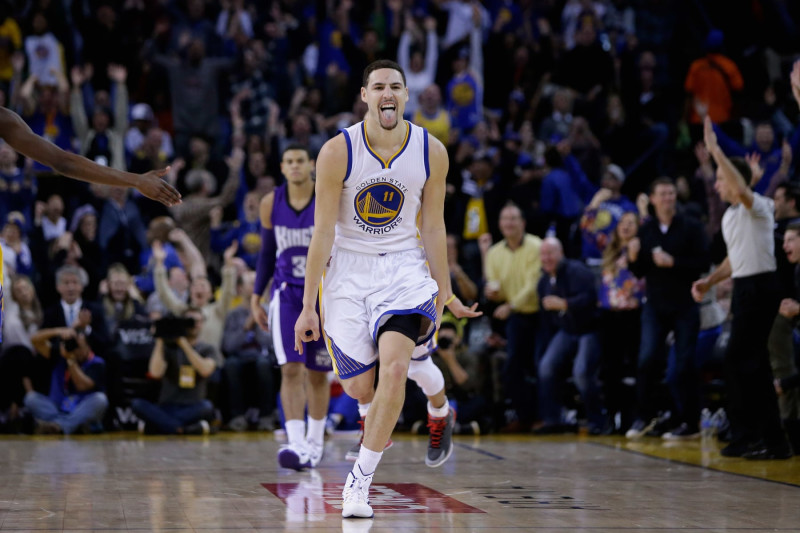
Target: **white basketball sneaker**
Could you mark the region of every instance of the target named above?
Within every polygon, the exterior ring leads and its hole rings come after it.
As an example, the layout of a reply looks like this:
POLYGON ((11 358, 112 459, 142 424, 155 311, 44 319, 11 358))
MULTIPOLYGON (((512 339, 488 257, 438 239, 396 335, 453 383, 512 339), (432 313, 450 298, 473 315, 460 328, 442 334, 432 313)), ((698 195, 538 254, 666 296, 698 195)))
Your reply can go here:
POLYGON ((372 518, 374 515, 372 507, 369 504, 369 487, 372 480, 373 474, 357 478, 352 471, 348 474, 342 494, 342 518, 372 518))
POLYGON ((306 448, 310 461, 310 466, 313 468, 317 466, 321 461, 324 454, 324 443, 317 443, 308 439, 306 442, 306 448))
POLYGON ((282 445, 279 450, 278 455, 278 462, 281 467, 299 471, 311 467, 311 459, 307 450, 300 446, 292 445, 282 445))

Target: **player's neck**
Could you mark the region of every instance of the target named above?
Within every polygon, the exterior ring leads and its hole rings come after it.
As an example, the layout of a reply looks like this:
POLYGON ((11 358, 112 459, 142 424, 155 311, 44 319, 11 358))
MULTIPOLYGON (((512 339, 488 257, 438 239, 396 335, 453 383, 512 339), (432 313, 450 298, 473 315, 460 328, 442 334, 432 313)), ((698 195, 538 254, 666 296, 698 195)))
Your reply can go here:
POLYGON ((386 148, 391 148, 403 143, 406 136, 407 125, 404 119, 399 119, 397 126, 390 130, 384 128, 380 126, 379 118, 365 119, 366 125, 366 133, 371 147, 375 149, 386 148))
POLYGON ((314 181, 310 179, 295 183, 287 180, 287 188, 292 201, 306 201, 310 198, 314 191, 314 181))

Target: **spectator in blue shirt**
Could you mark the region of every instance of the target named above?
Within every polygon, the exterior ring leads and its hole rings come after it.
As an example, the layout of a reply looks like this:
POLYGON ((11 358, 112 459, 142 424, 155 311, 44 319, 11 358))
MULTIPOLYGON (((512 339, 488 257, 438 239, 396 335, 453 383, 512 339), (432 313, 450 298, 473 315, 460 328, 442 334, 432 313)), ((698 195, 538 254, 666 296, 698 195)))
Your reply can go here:
POLYGON ((238 257, 242 258, 250 269, 255 269, 256 262, 261 246, 259 210, 260 194, 254 191, 250 191, 245 196, 239 220, 232 223, 222 223, 222 208, 214 208, 211 212, 210 246, 212 251, 221 255, 231 244, 235 240, 239 241, 238 257))
POLYGON ((589 203, 593 196, 597 191, 597 187, 589 181, 575 157, 570 154, 571 147, 568 141, 564 140, 557 145, 552 145, 545 150, 545 176, 542 182, 540 194, 540 210, 550 224, 555 224, 556 235, 562 243, 565 243, 569 256, 576 256, 572 253, 576 224, 583 212, 585 205, 589 203))
POLYGON ((83 331, 65 327, 39 330, 32 338, 33 345, 38 353, 51 360, 54 365, 51 376, 50 392, 47 396, 33 390, 29 381, 26 385, 25 405, 32 413, 36 422, 36 433, 71 434, 81 430, 93 430, 98 427, 108 406, 108 401, 105 392, 105 377, 106 369, 104 360, 94 354, 83 331), (61 342, 53 343, 52 339, 60 339, 61 342), (57 359, 52 358, 55 353, 57 359))

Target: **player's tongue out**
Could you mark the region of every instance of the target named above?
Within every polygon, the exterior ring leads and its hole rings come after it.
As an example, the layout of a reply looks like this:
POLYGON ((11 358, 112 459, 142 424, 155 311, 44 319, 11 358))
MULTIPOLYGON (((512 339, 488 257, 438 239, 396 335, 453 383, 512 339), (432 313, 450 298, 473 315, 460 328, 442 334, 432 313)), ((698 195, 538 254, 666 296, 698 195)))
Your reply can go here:
POLYGON ((392 103, 385 103, 380 106, 380 112, 382 117, 387 121, 391 121, 395 119, 396 113, 396 106, 392 103))

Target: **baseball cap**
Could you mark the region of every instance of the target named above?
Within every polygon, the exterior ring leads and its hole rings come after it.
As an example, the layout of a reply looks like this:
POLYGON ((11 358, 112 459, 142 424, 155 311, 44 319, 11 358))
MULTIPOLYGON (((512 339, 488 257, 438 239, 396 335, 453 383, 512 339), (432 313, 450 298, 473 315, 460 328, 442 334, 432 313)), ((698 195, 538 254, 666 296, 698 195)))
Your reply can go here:
POLYGON ((154 118, 153 110, 148 104, 144 103, 138 103, 133 106, 131 112, 131 116, 132 120, 137 120, 152 121, 154 118))
POLYGON ((606 166, 605 172, 609 174, 616 179, 621 183, 624 183, 625 179, 625 175, 623 170, 618 165, 614 164, 610 164, 606 166))

